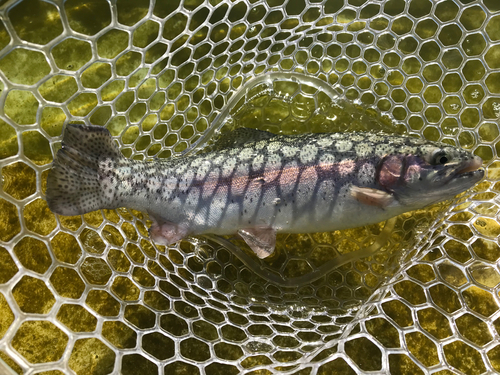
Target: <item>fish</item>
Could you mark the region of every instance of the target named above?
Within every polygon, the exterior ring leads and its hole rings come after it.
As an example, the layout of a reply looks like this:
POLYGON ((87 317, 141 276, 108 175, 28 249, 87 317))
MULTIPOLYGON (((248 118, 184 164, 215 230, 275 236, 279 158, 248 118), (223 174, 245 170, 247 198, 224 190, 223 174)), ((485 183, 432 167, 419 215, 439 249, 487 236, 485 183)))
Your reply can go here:
POLYGON ((134 160, 124 157, 106 127, 69 123, 63 132, 62 147, 57 154, 47 178, 46 200, 51 211, 57 214, 69 216, 84 214, 96 210, 126 207, 147 213, 152 223, 148 233, 156 244, 169 246, 188 236, 209 234, 222 235, 239 235, 260 259, 274 254, 277 233, 309 233, 339 230, 377 223, 406 212, 416 210, 440 201, 448 200, 471 188, 485 176, 481 158, 465 150, 442 143, 429 141, 414 137, 370 132, 336 133, 315 133, 296 135, 285 135, 247 128, 240 128, 224 134, 209 150, 188 156, 148 160, 134 160))

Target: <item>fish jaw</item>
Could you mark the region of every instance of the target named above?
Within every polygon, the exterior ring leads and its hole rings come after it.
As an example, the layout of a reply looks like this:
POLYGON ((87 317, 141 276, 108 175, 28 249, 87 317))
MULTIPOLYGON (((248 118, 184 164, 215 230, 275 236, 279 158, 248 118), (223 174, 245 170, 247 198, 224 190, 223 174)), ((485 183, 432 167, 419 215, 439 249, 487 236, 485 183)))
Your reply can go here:
MULTIPOLYGON (((468 159, 458 163, 456 166, 450 165, 445 165, 444 168, 449 167, 448 177, 443 179, 442 192, 452 196, 450 198, 460 193, 469 189, 483 179, 485 171, 482 167, 483 162, 481 158, 475 155, 472 159, 468 159)), ((436 182, 439 186, 440 182, 438 178, 436 182)))
POLYGON ((479 182, 484 178, 485 170, 481 168, 482 164, 482 160, 478 157, 476 158, 480 160, 475 160, 467 166, 465 166, 457 171, 453 177, 446 186, 450 193, 455 193, 455 195, 469 189, 475 185, 479 182))
MULTIPOLYGON (((458 174, 464 174, 469 172, 473 172, 479 170, 482 166, 483 161, 480 157, 476 156, 470 161, 466 161, 462 163, 461 164, 456 172, 458 174)), ((484 174, 484 169, 483 171, 483 176, 484 174)))

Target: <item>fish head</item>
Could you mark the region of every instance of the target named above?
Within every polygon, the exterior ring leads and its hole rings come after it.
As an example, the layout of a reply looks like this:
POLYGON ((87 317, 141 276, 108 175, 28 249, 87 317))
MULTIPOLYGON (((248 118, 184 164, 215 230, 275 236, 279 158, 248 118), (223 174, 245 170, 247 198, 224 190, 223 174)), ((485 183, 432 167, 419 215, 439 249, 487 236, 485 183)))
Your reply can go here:
POLYGON ((382 160, 378 178, 379 182, 387 191, 391 192, 400 204, 411 209, 421 208, 433 203, 453 198, 458 194, 471 188, 484 177, 484 169, 482 169, 482 159, 464 150, 444 144, 425 144, 415 148, 415 152, 391 155, 387 156, 382 160))

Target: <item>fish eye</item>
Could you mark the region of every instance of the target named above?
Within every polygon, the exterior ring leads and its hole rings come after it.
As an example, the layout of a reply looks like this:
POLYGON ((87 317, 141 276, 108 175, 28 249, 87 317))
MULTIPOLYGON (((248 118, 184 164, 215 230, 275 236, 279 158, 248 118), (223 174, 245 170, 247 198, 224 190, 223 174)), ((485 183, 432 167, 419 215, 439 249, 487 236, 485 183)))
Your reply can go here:
POLYGON ((443 165, 449 162, 450 160, 449 156, 442 150, 438 150, 440 151, 435 152, 432 158, 431 164, 434 165, 443 165))

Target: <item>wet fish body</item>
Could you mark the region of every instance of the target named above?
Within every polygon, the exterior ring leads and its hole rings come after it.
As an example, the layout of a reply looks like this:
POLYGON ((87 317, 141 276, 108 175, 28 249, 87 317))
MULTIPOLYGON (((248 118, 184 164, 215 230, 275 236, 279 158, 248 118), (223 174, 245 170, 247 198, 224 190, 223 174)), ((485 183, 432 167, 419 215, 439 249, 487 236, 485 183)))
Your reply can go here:
POLYGON ((47 201, 52 211, 64 215, 76 215, 103 208, 127 207, 146 212, 152 217, 151 237, 160 244, 171 244, 187 236, 209 233, 224 235, 239 233, 260 258, 272 253, 277 232, 296 233, 319 232, 350 228, 379 222, 402 213, 450 198, 471 187, 482 178, 481 159, 463 150, 443 144, 430 142, 410 137, 370 133, 307 134, 295 136, 278 135, 251 129, 238 129, 222 137, 212 151, 188 157, 139 161, 124 158, 114 143, 108 131, 101 127, 69 124, 66 128, 63 139, 63 147, 58 154, 48 178, 47 201))

